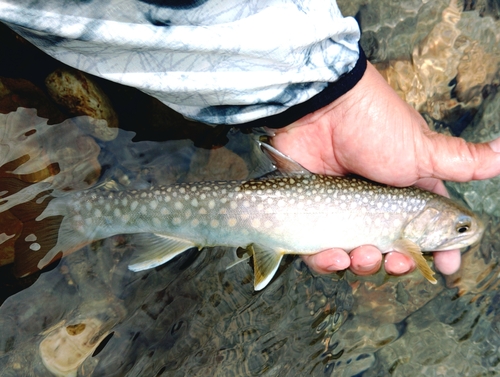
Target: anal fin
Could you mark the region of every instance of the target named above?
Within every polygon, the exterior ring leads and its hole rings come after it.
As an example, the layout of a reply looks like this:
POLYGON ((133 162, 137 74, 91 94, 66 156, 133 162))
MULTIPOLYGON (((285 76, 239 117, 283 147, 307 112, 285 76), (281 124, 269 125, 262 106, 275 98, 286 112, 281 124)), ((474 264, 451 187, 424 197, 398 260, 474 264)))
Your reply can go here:
POLYGON ((266 287, 275 274, 280 264, 283 254, 277 251, 273 250, 266 249, 261 246, 257 244, 251 244, 249 247, 253 254, 254 260, 254 289, 257 291, 261 290, 266 287))
POLYGON ((438 282, 434 277, 434 273, 427 263, 421 251, 420 247, 413 242, 407 239, 398 239, 393 245, 394 250, 398 252, 408 256, 414 260, 418 268, 422 274, 430 283, 435 284, 438 282))
POLYGON ((138 250, 138 255, 134 258, 132 260, 128 267, 131 270, 135 272, 153 268, 163 264, 169 261, 186 250, 197 246, 191 241, 160 234, 144 233, 134 235, 134 244, 138 250))

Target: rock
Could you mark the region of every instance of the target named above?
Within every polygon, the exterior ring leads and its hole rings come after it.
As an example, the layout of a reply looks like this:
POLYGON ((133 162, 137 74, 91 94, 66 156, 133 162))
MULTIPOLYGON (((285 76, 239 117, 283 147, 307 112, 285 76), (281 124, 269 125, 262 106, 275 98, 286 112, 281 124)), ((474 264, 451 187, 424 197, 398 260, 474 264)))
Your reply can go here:
POLYGON ((95 119, 93 122, 89 123, 87 132, 99 139, 106 141, 112 140, 117 136, 118 130, 118 117, 107 96, 102 90, 90 77, 90 76, 79 71, 68 69, 58 69, 46 77, 45 83, 50 96, 59 104, 64 107, 73 115, 87 115, 95 119))
POLYGON ((0 77, 0 113, 6 114, 17 110, 18 107, 32 108, 36 108, 39 116, 48 119, 49 124, 59 123, 63 122, 66 118, 62 112, 57 107, 43 91, 29 81, 24 79, 16 79, 0 77))
POLYGON ((247 178, 248 174, 248 170, 244 160, 233 152, 223 147, 211 150, 198 149, 195 153, 192 159, 189 174, 188 172, 187 181, 193 182, 197 181, 222 179, 225 180, 242 180, 247 178))
POLYGON ((77 370, 87 357, 91 355, 100 343, 108 334, 108 332, 102 332, 103 322, 96 318, 85 318, 80 322, 73 324, 68 324, 64 322, 57 324, 46 332, 46 336, 41 342, 39 346, 39 350, 42 361, 46 368, 56 376, 61 377, 70 377, 77 376, 77 370))
POLYGON ((420 112, 425 113, 436 120, 448 122, 456 121, 467 112, 474 113, 483 101, 483 91, 485 87, 498 84, 498 69, 500 61, 500 53, 496 45, 487 41, 500 39, 495 22, 488 18, 484 21, 475 12, 463 13, 453 0, 442 13, 441 19, 432 29, 414 48, 410 59, 402 59, 376 64, 377 68, 390 84, 404 100, 420 112), (479 33, 471 30, 481 29, 489 38, 485 38, 479 33), (477 17, 470 16, 475 13, 477 17))

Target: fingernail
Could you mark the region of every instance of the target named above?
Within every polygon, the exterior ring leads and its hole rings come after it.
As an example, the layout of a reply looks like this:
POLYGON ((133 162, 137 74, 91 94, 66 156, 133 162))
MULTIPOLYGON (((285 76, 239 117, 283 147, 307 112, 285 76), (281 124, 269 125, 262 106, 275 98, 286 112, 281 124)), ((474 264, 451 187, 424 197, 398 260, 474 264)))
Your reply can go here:
POLYGON ((489 141, 489 145, 492 150, 497 153, 500 153, 500 138, 498 138, 494 140, 490 142, 489 141))

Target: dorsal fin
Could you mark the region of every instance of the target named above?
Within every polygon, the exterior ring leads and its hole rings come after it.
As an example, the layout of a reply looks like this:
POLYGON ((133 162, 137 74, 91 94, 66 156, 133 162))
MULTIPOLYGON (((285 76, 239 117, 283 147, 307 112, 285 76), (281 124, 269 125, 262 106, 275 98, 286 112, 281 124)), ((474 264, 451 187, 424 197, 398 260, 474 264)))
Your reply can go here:
POLYGON ((267 157, 271 159, 277 170, 283 175, 287 176, 304 175, 308 175, 312 174, 312 173, 289 157, 280 152, 270 145, 265 143, 259 142, 261 150, 265 153, 267 157))

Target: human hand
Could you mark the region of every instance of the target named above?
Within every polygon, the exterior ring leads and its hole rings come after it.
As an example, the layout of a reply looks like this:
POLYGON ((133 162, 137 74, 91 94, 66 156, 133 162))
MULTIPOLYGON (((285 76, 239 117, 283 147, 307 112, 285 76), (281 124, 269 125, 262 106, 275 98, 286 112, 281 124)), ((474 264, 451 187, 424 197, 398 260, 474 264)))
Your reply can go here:
MULTIPOLYGON (((304 117, 285 128, 277 130, 271 142, 277 149, 289 156, 314 173, 336 175, 354 173, 375 181, 395 186, 407 186, 414 185, 447 196, 442 179, 462 182, 472 180, 492 178, 500 173, 500 151, 500 138, 489 143, 479 144, 466 143, 463 139, 450 137, 431 131, 425 121, 418 112, 402 100, 369 62, 366 72, 353 89, 329 105, 304 117)), ((358 275, 368 275, 377 272, 382 262, 382 254, 374 246, 364 245, 353 250, 348 254, 342 249, 330 249, 311 256, 303 256, 306 263, 318 273, 328 273, 349 268, 358 275)), ((397 252, 388 252, 385 257, 385 269, 387 273, 397 275, 408 273, 416 267, 412 259, 397 252)), ((452 274, 460 268, 460 250, 434 252, 435 267, 444 274, 452 274)))

